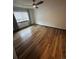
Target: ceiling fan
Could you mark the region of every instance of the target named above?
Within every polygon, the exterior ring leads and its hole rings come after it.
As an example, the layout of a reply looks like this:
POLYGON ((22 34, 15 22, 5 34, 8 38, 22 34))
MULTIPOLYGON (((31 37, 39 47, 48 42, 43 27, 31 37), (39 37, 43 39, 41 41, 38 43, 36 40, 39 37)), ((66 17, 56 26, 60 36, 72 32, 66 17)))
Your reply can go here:
POLYGON ((45 2, 43 1, 36 2, 36 0, 33 0, 33 6, 34 8, 38 8, 38 4, 39 5, 43 3, 45 2))

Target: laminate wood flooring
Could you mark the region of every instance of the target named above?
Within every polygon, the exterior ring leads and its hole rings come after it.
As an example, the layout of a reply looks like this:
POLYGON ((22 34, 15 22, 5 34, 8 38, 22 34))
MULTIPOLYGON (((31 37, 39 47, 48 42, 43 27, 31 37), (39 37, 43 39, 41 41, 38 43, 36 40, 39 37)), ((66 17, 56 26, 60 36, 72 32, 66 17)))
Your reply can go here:
POLYGON ((22 30, 18 31, 19 32, 14 33, 13 39, 15 40, 13 41, 16 52, 18 59, 66 59, 66 30, 59 29, 55 28, 42 26, 38 25, 35 25, 31 26, 22 30))

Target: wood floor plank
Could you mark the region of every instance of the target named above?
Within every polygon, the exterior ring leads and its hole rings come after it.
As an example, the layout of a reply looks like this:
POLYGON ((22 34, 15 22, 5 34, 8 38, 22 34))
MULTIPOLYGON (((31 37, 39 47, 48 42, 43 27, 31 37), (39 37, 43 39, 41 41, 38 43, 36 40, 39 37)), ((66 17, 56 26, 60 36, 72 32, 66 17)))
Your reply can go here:
POLYGON ((35 25, 31 26, 22 30, 19 31, 13 34, 15 35, 13 36, 14 38, 14 45, 18 58, 19 59, 66 59, 66 30, 59 29, 55 28, 42 26, 38 25, 35 25))

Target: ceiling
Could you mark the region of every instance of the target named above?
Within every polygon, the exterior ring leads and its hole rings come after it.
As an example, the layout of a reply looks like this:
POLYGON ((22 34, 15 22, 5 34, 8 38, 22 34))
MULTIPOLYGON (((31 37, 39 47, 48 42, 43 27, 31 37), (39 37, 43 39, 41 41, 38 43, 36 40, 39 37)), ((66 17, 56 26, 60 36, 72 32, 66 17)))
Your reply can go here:
MULTIPOLYGON (((22 7, 29 8, 33 8, 32 5, 33 1, 31 0, 13 0, 13 6, 16 7, 22 7)), ((38 2, 40 0, 35 0, 38 2)))

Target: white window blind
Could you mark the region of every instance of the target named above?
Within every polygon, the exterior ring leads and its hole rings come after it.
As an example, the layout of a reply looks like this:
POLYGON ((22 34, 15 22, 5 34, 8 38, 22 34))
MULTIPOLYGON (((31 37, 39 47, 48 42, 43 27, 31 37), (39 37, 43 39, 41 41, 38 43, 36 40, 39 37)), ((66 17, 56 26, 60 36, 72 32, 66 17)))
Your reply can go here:
POLYGON ((28 12, 14 12, 15 17, 17 21, 17 22, 21 22, 29 20, 29 17, 28 12))

